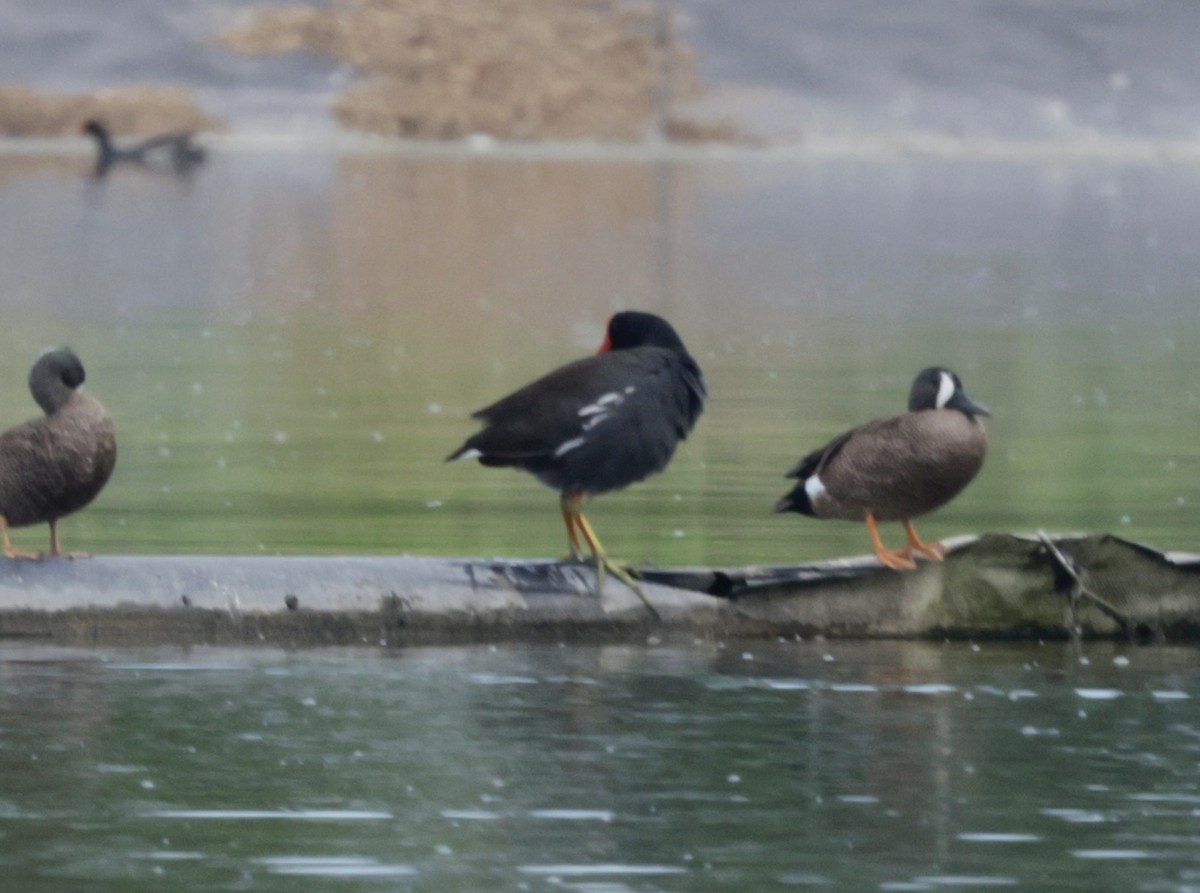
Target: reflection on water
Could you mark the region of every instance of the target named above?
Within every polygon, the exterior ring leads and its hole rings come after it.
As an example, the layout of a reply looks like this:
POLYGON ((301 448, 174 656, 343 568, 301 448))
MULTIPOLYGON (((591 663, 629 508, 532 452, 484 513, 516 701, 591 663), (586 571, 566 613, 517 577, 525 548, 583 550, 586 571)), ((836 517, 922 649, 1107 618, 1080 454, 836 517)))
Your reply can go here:
MULTIPOLYGON (((978 480, 956 502, 920 526, 929 537, 984 530, 1108 530, 1170 548, 1192 548, 1200 452, 1193 422, 1200 400, 1198 264, 1192 236, 1200 222, 1200 173, 1190 167, 940 163, 807 163, 760 159, 680 161, 490 159, 221 153, 188 182, 121 171, 101 183, 87 181, 85 160, 0 157, 0 253, 6 326, 0 336, 0 410, 8 423, 33 414, 24 376, 41 346, 66 342, 77 348, 89 370, 89 389, 107 403, 118 422, 122 453, 115 477, 95 505, 63 526, 69 543, 101 552, 334 552, 555 555, 565 548, 555 497, 522 474, 440 461, 473 429, 469 412, 556 365, 596 349, 607 315, 626 306, 653 310, 671 318, 704 368, 712 394, 706 413, 664 476, 597 501, 590 515, 609 548, 624 559, 658 564, 784 562, 866 551, 866 534, 855 526, 770 514, 798 457, 849 425, 902 409, 914 371, 935 361, 959 370, 969 391, 993 410, 991 454, 978 480)), ((41 530, 18 532, 21 544, 44 546, 41 530)))
POLYGON ((433 648, 400 652, 76 651, 7 645, 0 663, 0 851, 13 889, 47 890, 97 882, 123 889, 295 889, 299 878, 348 880, 411 885, 393 889, 761 890, 781 886, 906 890, 1002 885, 1061 890, 1188 890, 1195 883, 1200 735, 1193 704, 1200 682, 1193 651, 1167 648, 1129 651, 1101 644, 1082 657, 1063 646, 734 642, 726 646, 433 648))

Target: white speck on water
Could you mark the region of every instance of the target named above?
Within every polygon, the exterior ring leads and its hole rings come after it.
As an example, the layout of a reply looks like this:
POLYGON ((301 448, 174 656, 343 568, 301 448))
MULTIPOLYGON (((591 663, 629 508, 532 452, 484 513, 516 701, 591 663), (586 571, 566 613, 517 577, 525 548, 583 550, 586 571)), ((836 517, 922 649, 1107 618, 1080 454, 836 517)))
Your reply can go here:
POLYGON ((1069 850, 1070 855, 1080 859, 1097 860, 1132 860, 1149 858, 1150 853, 1144 850, 1124 849, 1081 849, 1077 850, 1069 850))
POLYGON ((130 774, 147 771, 146 767, 134 765, 101 763, 96 766, 97 773, 106 774, 130 774))
POLYGON ((953 693, 957 691, 957 687, 946 683, 926 683, 922 684, 905 685, 902 690, 907 693, 914 694, 939 695, 953 693))
POLYGON ((290 876, 331 877, 395 877, 417 875, 417 871, 409 866, 393 864, 384 864, 368 857, 348 856, 280 856, 255 859, 256 863, 264 865, 271 874, 290 876))
POLYGON ((678 539, 679 538, 684 538, 686 534, 684 530, 680 529, 673 529, 673 536, 678 539))
POLYGON ((880 801, 878 797, 871 795, 855 795, 849 794, 847 795, 839 795, 837 799, 842 803, 853 804, 861 804, 865 805, 874 804, 878 804, 880 801))
POLYGON ((1097 701, 1104 701, 1115 700, 1123 696, 1122 690, 1112 689, 1075 688, 1075 693, 1080 697, 1086 700, 1097 701))
POLYGON ((1125 514, 1120 517, 1119 521, 1123 525, 1129 525, 1131 522, 1131 515, 1125 514))
POLYGON ((164 446, 159 448, 158 452, 159 458, 169 458, 171 455, 171 451, 169 447, 164 446))
POLYGON ((924 876, 916 878, 916 882, 929 884, 935 886, 960 887, 982 887, 1005 886, 1016 886, 1018 882, 1016 878, 1000 876, 972 875, 946 875, 942 876, 924 876))
POLYGON ((1097 811, 1074 808, 1044 808, 1038 811, 1043 815, 1061 819, 1072 824, 1097 824, 1107 822, 1108 818, 1102 813, 1097 811))
POLYGON ((281 445, 287 443, 288 439, 287 433, 281 430, 275 432, 273 435, 273 439, 275 443, 281 445))
POLYGON ((864 683, 834 683, 829 685, 829 690, 838 693, 873 693, 879 690, 876 685, 864 683))
POLYGON ((216 466, 220 469, 225 469, 227 466, 227 462, 225 458, 218 456, 215 462, 216 466))
POLYGON ((1082 666, 1089 666, 1091 662, 1085 655, 1081 655, 1078 659, 1078 663, 1082 666))
POLYGON ((676 493, 673 497, 673 501, 678 502, 682 502, 683 498, 682 494, 676 493))
POLYGON ((1130 666, 1130 662, 1129 658, 1123 655, 1119 655, 1114 657, 1112 662, 1114 666, 1121 667, 1126 667, 1130 666))
POLYGON ((1056 728, 1050 727, 1041 728, 1029 725, 1021 727, 1021 734, 1027 737, 1056 737, 1060 735, 1060 731, 1056 728))
POLYGON ((826 653, 822 655, 822 660, 830 663, 835 661, 835 657, 830 653, 826 653))
POLYGON ((389 812, 365 810, 305 809, 296 810, 284 809, 272 810, 202 809, 192 810, 183 809, 179 810, 156 810, 141 814, 144 818, 157 818, 191 820, 267 820, 342 821, 391 820, 395 817, 389 812))
POLYGON ((727 783, 736 784, 741 782, 741 777, 736 774, 729 774, 726 779, 727 783))
POLYGON ((755 660, 754 655, 750 652, 743 652, 741 655, 742 660, 744 661, 751 662, 755 660))
POLYGON ((1009 700, 1015 702, 1020 700, 1037 698, 1039 694, 1030 690, 1016 689, 1009 692, 1007 696, 1009 700))
POLYGON ((385 441, 385 435, 380 431, 376 430, 372 432, 372 437, 373 441, 377 443, 381 443, 385 441))
POLYGON ((426 502, 426 508, 433 509, 440 508, 444 505, 442 500, 434 499, 426 502))
POLYGON ((305 697, 300 702, 302 706, 311 707, 317 706, 317 702, 315 698, 309 697, 305 697))
POLYGON ((532 818, 569 821, 597 821, 610 824, 614 818, 614 812, 607 810, 563 809, 541 809, 539 810, 530 810, 529 814, 532 818))
POLYGON ((439 415, 443 412, 443 408, 441 404, 436 402, 431 402, 427 404, 426 409, 427 413, 431 415, 439 415))
POLYGON ((198 382, 194 383, 190 386, 190 390, 193 395, 199 395, 203 393, 203 385, 198 382))
POLYGON ((532 677, 513 675, 505 675, 489 673, 475 673, 470 676, 471 681, 476 684, 485 685, 528 685, 537 684, 538 680, 532 677))
POLYGON ((674 875, 687 873, 686 869, 680 867, 648 864, 639 865, 621 864, 555 864, 551 865, 526 865, 518 866, 518 871, 524 874, 543 876, 579 877, 584 876, 618 876, 622 875, 641 876, 674 875))
POLYGON ((1186 692, 1173 690, 1154 690, 1151 695, 1158 701, 1173 701, 1186 700, 1190 699, 1190 695, 1186 692))
POLYGON ((153 790, 156 786, 154 782, 150 779, 143 779, 140 783, 140 788, 147 790, 153 790))
POLYGON ((490 821, 497 820, 501 818, 500 814, 489 810, 473 810, 465 809, 463 810, 443 810, 441 813, 442 817, 451 820, 490 821))
POLYGON ((971 842, 988 843, 1015 843, 1038 842, 1042 840, 1041 835, 1026 833, 982 832, 964 832, 956 835, 959 840, 971 842))

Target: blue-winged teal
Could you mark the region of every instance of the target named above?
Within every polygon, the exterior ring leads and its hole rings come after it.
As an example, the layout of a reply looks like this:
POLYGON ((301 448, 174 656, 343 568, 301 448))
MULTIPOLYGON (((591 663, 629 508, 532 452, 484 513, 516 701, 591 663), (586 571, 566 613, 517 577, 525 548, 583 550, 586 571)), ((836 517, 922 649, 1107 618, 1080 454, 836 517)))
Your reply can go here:
POLYGON ((77 390, 85 378, 84 368, 78 357, 66 347, 47 351, 34 363, 28 379, 32 396, 46 414, 0 433, 0 528, 5 556, 35 558, 39 555, 12 547, 8 529, 49 522, 51 534, 50 555, 62 555, 57 528, 59 519, 86 506, 100 492, 113 471, 117 452, 113 422, 108 412, 98 400, 77 390))
POLYGON ((804 458, 786 474, 800 482, 775 505, 775 512, 794 511, 818 518, 865 521, 877 558, 892 569, 915 569, 914 555, 919 553, 933 560, 941 560, 946 550, 941 544, 921 542, 910 521, 945 504, 958 494, 979 472, 987 451, 986 431, 980 417, 991 413, 967 395, 958 376, 947 368, 931 367, 920 371, 911 388, 908 413, 869 422, 845 433, 804 458), (908 536, 902 550, 885 549, 876 527, 877 522, 901 521, 908 536))

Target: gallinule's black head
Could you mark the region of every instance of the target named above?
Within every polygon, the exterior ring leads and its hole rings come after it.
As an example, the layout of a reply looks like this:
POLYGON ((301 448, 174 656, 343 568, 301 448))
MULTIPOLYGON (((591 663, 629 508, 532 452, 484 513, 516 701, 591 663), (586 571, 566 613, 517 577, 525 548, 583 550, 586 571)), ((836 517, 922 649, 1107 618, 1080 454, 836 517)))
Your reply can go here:
POLYGON ((673 327, 661 317, 648 313, 636 311, 623 311, 611 317, 606 332, 606 336, 598 352, 602 353, 612 350, 620 350, 646 346, 657 347, 679 351, 686 354, 686 348, 673 327))
POLYGON ((645 600, 644 594, 629 575, 608 560, 581 511, 583 496, 617 490, 662 470, 701 413, 706 392, 700 369, 671 325, 654 314, 628 311, 613 315, 598 353, 563 366, 473 414, 485 424, 448 459, 477 459, 485 466, 515 467, 533 474, 539 481, 559 491, 573 555, 581 559, 585 544, 601 569, 616 573, 645 600))
POLYGON ((775 505, 776 512, 793 511, 814 517, 865 521, 877 558, 892 569, 914 569, 916 553, 940 561, 946 549, 939 543, 922 543, 910 521, 951 501, 978 474, 987 453, 987 436, 979 417, 991 414, 967 395, 957 374, 943 367, 930 367, 919 372, 911 388, 908 413, 870 422, 846 432, 801 460, 787 475, 799 483, 775 505), (901 521, 908 540, 902 550, 886 550, 875 526, 879 521, 901 521))
POLYGON ((85 378, 83 364, 69 348, 56 348, 41 354, 29 373, 29 390, 46 415, 16 426, 0 434, 0 527, 4 554, 10 557, 38 557, 12 546, 8 528, 48 522, 51 528, 51 555, 61 555, 57 529, 57 520, 87 505, 101 490, 115 467, 116 443, 111 417, 99 401, 78 391, 85 378))

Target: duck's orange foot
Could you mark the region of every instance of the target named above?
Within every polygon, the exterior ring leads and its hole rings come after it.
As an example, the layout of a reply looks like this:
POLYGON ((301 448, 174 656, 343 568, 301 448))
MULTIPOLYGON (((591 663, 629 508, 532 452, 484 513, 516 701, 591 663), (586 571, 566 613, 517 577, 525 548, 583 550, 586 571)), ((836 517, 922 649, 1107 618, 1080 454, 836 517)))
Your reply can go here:
POLYGON ((33 552, 13 546, 3 548, 3 554, 7 557, 13 559, 18 559, 41 560, 43 556, 40 552, 33 552))
POLYGON ((885 550, 876 550, 875 554, 879 561, 887 567, 893 570, 917 570, 917 564, 904 551, 885 550))
POLYGON ((904 520, 903 524, 907 537, 907 542, 902 554, 909 558, 913 558, 914 553, 918 553, 935 562, 942 562, 948 551, 946 547, 939 542, 927 543, 920 540, 911 522, 904 520))

